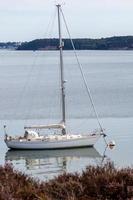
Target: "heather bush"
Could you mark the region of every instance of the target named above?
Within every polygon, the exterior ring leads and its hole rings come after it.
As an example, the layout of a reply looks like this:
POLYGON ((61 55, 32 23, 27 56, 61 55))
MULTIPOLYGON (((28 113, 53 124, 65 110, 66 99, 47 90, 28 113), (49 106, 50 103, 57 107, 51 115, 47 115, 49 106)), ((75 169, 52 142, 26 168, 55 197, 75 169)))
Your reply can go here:
POLYGON ((40 182, 31 178, 24 174, 15 170, 12 165, 6 164, 4 167, 0 166, 0 200, 133 200, 133 168, 116 169, 112 163, 108 163, 103 166, 88 166, 81 174, 75 173, 74 174, 70 173, 65 173, 61 175, 54 179, 47 182, 40 182))
POLYGON ((11 165, 7 164, 3 167, 1 165, 0 170, 0 200, 36 200, 41 199, 45 200, 49 199, 45 197, 44 187, 37 181, 36 181, 24 174, 15 170, 14 169, 11 165))

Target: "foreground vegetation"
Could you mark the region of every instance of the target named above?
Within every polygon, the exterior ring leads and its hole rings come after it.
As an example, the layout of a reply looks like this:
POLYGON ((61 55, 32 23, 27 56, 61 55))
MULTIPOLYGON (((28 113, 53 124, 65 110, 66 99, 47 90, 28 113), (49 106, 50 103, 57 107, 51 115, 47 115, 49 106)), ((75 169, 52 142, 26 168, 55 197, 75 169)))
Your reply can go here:
POLYGON ((20 172, 16 171, 11 165, 7 164, 4 167, 0 166, 0 200, 129 200, 133 199, 133 168, 117 169, 114 167, 112 163, 108 163, 101 167, 97 166, 97 167, 90 166, 81 174, 64 174, 46 183, 37 181, 20 172))

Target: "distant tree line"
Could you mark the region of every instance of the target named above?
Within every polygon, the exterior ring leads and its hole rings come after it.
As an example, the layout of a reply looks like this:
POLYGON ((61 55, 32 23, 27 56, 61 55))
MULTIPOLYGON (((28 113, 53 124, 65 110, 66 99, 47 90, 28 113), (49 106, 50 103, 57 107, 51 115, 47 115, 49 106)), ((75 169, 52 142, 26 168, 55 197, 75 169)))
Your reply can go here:
MULTIPOLYGON (((73 39, 73 42, 77 50, 133 50, 133 36, 115 36, 113 37, 104 38, 96 39, 79 38, 73 39)), ((50 38, 52 39, 38 39, 28 42, 10 42, 4 43, 6 42, 0 42, 0 49, 5 49, 24 50, 57 50, 59 47, 59 39, 55 38, 50 38)), ((72 46, 70 40, 70 39, 65 38, 63 39, 64 43, 64 50, 72 50, 72 46)))
POLYGON ((19 42, 0 42, 0 49, 17 49, 20 44, 19 42))
MULTIPOLYGON (((82 38, 73 39, 73 42, 77 50, 132 50, 133 48, 133 36, 116 36, 114 37, 105 38, 97 39, 86 39, 88 38, 80 39, 82 38)), ((17 50, 57 50, 59 45, 59 41, 57 38, 53 38, 51 39, 38 39, 28 42, 20 43, 22 44, 18 46, 17 50)), ((72 46, 70 40, 65 38, 64 40, 63 38, 64 44, 64 50, 72 50, 72 46)))

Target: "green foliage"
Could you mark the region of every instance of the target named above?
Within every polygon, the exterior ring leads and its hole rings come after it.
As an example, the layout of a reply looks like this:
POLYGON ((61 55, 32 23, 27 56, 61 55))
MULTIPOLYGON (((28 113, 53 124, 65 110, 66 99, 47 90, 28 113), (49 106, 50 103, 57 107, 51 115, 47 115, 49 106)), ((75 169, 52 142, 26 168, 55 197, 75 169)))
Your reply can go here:
MULTIPOLYGON (((133 49, 133 36, 117 36, 119 37, 115 37, 96 39, 85 39, 87 38, 82 39, 78 38, 73 40, 75 47, 78 50, 129 50, 133 49)), ((55 38, 51 39, 39 39, 28 42, 25 42, 21 44, 18 48, 18 50, 57 50, 59 45, 59 40, 55 38)), ((63 39, 64 43, 64 50, 72 50, 72 46, 70 40, 71 39, 63 39)))

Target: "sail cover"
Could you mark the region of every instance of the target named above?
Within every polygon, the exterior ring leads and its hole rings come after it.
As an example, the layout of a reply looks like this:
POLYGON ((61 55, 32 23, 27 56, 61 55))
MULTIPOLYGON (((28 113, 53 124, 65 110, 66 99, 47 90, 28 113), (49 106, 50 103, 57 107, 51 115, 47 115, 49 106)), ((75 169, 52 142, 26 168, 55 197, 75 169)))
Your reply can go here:
POLYGON ((51 124, 47 125, 37 125, 29 126, 25 126, 24 129, 65 129, 65 125, 63 124, 51 124))

